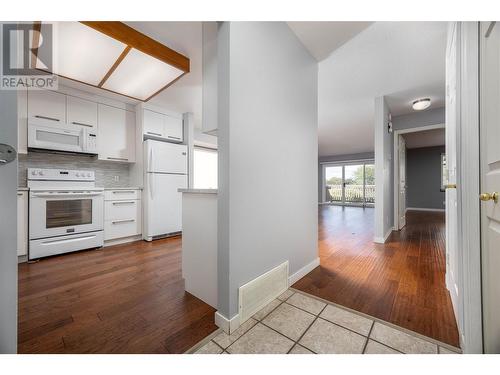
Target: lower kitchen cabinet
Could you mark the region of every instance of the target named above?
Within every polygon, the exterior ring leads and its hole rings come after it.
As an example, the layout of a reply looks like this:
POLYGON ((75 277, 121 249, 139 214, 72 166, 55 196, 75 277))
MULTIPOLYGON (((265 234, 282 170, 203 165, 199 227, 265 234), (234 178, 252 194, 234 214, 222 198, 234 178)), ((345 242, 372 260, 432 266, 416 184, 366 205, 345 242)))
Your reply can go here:
POLYGON ((140 195, 140 190, 129 189, 131 190, 116 189, 118 190, 107 190, 105 193, 104 216, 104 241, 123 239, 129 237, 140 235, 142 232, 142 213, 140 195))
POLYGON ((17 235, 17 256, 23 256, 27 255, 28 243, 28 191, 17 191, 17 228, 18 226, 17 235))

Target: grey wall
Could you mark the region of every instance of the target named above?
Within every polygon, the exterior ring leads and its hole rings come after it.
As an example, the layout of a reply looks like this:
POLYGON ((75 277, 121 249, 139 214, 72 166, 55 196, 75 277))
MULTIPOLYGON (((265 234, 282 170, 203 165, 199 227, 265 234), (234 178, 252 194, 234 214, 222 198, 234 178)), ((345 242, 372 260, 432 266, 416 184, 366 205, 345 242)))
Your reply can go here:
POLYGON ((219 312, 227 318, 233 318, 238 312, 238 288, 287 260, 292 274, 317 259, 317 167, 318 163, 317 120, 317 63, 284 22, 231 22, 220 25, 218 52, 219 73, 218 118, 219 163, 218 232, 219 312))
POLYGON ((375 208, 375 226, 374 230, 376 242, 383 242, 384 237, 390 230, 394 224, 393 178, 393 133, 389 133, 387 129, 389 114, 389 109, 386 102, 385 97, 376 97, 375 102, 374 127, 375 127, 375 183, 376 187, 375 208))
POLYGON ((441 191, 441 154, 445 152, 445 146, 439 146, 435 147, 428 147, 412 149, 407 149, 407 164, 406 168, 407 178, 407 207, 412 208, 421 208, 444 209, 445 193, 441 191))
POLYGON ((94 170, 96 174, 96 186, 113 188, 120 187, 129 187, 129 165, 125 163, 121 163, 97 160, 96 157, 91 157, 80 155, 68 155, 39 152, 28 152, 28 154, 19 155, 19 168, 18 183, 20 187, 27 187, 27 168, 52 168, 94 170), (118 176, 118 181, 113 180, 115 176, 118 176))
POLYGON ((399 130, 432 125, 441 124, 445 124, 445 107, 440 107, 442 108, 430 109, 419 112, 415 112, 410 114, 392 117, 393 130, 399 130))
MULTIPOLYGON (((341 155, 336 155, 319 157, 319 163, 340 162, 348 161, 365 160, 374 160, 374 152, 366 152, 364 153, 351 154, 341 155)), ((322 189, 324 177, 323 176, 323 169, 321 164, 318 164, 318 202, 322 204, 322 189)))
MULTIPOLYGON (((16 196, 17 184, 17 160, 5 165, 0 165, 0 282, 0 353, 17 353, 17 228, 17 200, 16 196)), ((0 143, 4 143, 17 148, 17 91, 10 91, 0 90, 0 143)))

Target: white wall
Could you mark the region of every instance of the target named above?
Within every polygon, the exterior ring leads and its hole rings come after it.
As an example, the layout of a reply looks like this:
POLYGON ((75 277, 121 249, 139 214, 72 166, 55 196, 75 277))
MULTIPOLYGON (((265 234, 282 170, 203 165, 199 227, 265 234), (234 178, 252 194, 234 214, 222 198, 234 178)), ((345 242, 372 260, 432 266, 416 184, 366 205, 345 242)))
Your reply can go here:
POLYGON ((389 110, 384 96, 375 98, 374 126, 375 134, 375 183, 376 187, 375 200, 375 215, 374 242, 384 242, 387 235, 392 229, 394 225, 393 218, 393 169, 392 165, 393 155, 393 134, 388 132, 387 126, 388 122, 389 110))
POLYGON ((218 231, 219 313, 230 319, 238 313, 238 288, 288 259, 291 275, 317 259, 317 168, 318 164, 317 117, 317 64, 284 22, 231 22, 219 25, 218 46, 218 116, 219 168, 218 231))

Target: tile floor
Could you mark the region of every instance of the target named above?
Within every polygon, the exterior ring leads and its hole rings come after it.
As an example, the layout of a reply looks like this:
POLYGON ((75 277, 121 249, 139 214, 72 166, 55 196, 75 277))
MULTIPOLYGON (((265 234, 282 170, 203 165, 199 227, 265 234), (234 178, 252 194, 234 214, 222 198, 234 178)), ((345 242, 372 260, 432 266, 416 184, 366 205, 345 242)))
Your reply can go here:
POLYGON ((365 316, 326 302, 304 293, 289 289, 262 309, 230 335, 222 331, 194 352, 197 354, 403 354, 457 354, 448 346, 444 347, 429 340, 371 319, 365 316))

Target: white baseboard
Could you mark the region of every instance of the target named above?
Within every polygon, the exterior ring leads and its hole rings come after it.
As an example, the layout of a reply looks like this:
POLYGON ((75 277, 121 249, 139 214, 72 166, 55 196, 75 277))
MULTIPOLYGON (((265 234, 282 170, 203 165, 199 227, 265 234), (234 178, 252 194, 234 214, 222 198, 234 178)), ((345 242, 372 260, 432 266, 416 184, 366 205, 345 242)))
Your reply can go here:
POLYGON ((289 285, 290 286, 299 280, 314 269, 320 265, 320 258, 318 257, 311 262, 300 269, 292 275, 290 275, 288 279, 289 285))
POLYGON ((445 212, 445 209, 427 208, 407 207, 409 208, 406 208, 406 211, 421 211, 438 212, 445 212))
POLYGON ((238 314, 233 317, 234 318, 228 319, 221 314, 217 311, 216 313, 215 311, 215 324, 225 332, 228 334, 230 334, 236 330, 240 325, 240 321, 239 316, 238 314))
POLYGON ((142 240, 142 235, 136 235, 138 236, 133 236, 122 238, 111 240, 104 241, 104 243, 103 247, 105 247, 122 244, 126 243, 131 242, 142 240))
POLYGON ((395 229, 393 226, 392 228, 390 228, 383 238, 381 237, 374 237, 374 238, 373 242, 382 244, 384 243, 388 240, 387 239, 390 235, 395 229))

